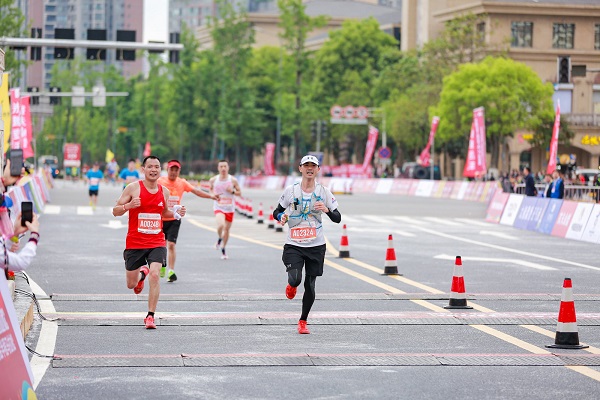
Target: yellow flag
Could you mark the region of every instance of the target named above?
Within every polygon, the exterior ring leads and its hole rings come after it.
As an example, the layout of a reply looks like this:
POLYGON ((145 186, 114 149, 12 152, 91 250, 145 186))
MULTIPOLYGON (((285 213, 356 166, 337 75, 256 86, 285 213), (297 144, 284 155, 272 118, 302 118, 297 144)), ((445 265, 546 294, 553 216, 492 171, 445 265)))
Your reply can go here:
POLYGON ((1 117, 4 123, 4 135, 3 148, 5 154, 9 147, 9 141, 11 129, 11 114, 9 98, 9 73, 3 73, 2 79, 2 83, 0 87, 0 107, 2 112, 1 117))
POLYGON ((114 153, 111 150, 107 149, 106 154, 105 160, 107 164, 108 163, 112 161, 114 157, 114 153))

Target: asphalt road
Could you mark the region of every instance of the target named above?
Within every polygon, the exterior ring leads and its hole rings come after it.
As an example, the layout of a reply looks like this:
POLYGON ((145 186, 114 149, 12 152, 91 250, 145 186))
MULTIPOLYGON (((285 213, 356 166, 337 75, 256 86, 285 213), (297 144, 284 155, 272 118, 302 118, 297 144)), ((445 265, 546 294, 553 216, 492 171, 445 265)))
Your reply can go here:
MULTIPOLYGON (((221 260, 214 246, 216 239, 211 201, 186 194, 183 202, 188 209, 177 244, 177 283, 162 281, 157 315, 158 330, 144 330, 147 287, 139 297, 126 288, 123 259, 126 217, 114 219, 109 210, 120 194, 120 187, 102 184, 98 210, 88 208, 87 189, 82 183, 57 182, 49 206, 41 219, 41 239, 37 257, 28 272, 41 298, 46 316, 60 321, 41 324, 39 316, 27 344, 58 358, 49 362, 34 356, 32 362, 38 378, 36 393, 42 399, 106 398, 297 399, 417 398, 428 399, 596 399, 600 388, 599 273, 597 250, 591 244, 561 239, 484 222, 485 204, 439 199, 378 195, 338 195, 342 224, 325 223, 325 235, 330 242, 324 276, 317 279, 317 298, 309 318, 310 335, 298 335, 295 327, 301 311, 302 286, 294 300, 286 300, 284 293, 287 277, 280 257, 284 235, 237 214, 228 248, 229 260, 221 260), (564 277, 573 279, 580 340, 592 346, 585 350, 557 350, 544 347, 553 343, 564 277), (456 255, 462 256, 466 288, 472 310, 446 310, 456 255), (390 233, 392 237, 400 276, 382 276, 390 233), (351 259, 337 258, 343 224, 346 223, 351 259)), ((244 195, 263 205, 265 220, 280 196, 280 191, 244 190, 244 195)))

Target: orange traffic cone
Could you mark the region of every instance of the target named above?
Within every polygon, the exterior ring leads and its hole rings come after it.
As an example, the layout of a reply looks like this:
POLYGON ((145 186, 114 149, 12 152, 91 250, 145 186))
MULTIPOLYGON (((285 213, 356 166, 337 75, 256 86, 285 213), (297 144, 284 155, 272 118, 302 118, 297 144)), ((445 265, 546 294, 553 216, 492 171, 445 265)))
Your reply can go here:
POLYGON ((578 330, 576 320, 575 308, 572 291, 572 283, 570 278, 565 278, 564 280, 556 332, 555 340, 555 344, 545 346, 549 348, 572 349, 579 349, 588 348, 589 346, 579 344, 578 330))
POLYGON ((270 229, 274 229, 275 227, 275 223, 273 215, 273 207, 270 207, 270 213, 268 219, 268 223, 267 228, 270 229))
POLYGON ((257 223, 259 224, 263 224, 264 222, 264 217, 262 205, 262 201, 260 204, 259 202, 259 207, 257 219, 257 223))
POLYGON ((385 265, 383 275, 403 275, 398 273, 397 263, 396 259, 395 250, 393 244, 393 238, 391 234, 388 237, 388 246, 386 254, 385 265))
POLYGON ((461 256, 456 256, 456 258, 451 287, 451 292, 448 306, 444 307, 446 309, 472 309, 472 307, 468 306, 467 303, 464 280, 462 268, 462 261, 461 256))
POLYGON ((339 256, 339 258, 346 258, 350 257, 349 248, 348 235, 347 237, 346 225, 344 224, 340 243, 339 256))

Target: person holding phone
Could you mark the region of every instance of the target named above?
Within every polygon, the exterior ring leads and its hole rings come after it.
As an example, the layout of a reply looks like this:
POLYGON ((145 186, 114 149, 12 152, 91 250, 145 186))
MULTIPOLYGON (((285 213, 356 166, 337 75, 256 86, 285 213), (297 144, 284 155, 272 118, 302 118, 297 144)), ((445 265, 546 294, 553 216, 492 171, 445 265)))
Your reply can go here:
MULTIPOLYGON (((30 222, 27 218, 23 227, 21 214, 17 215, 13 229, 14 234, 12 242, 6 240, 0 235, 0 243, 5 251, 6 257, 3 258, 3 268, 6 275, 10 270, 15 272, 25 270, 31 263, 37 252, 37 246, 39 239, 39 223, 36 215, 32 211, 30 222), (20 236, 28 231, 30 232, 29 239, 27 243, 21 251, 17 252, 19 248, 18 240, 20 236)), ((11 162, 9 158, 4 169, 2 179, 3 186, 1 194, 3 198, 7 186, 12 185, 17 182, 21 175, 15 177, 11 171, 11 162)))

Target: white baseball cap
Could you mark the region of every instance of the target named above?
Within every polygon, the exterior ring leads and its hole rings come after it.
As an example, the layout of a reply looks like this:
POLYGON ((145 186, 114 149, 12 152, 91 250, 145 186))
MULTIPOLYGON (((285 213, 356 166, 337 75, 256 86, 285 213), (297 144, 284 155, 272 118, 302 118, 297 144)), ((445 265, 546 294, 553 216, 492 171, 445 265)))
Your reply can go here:
POLYGON ((319 162, 317 158, 315 156, 311 155, 305 155, 301 160, 300 165, 302 165, 306 163, 311 162, 318 166, 319 166, 319 162))

